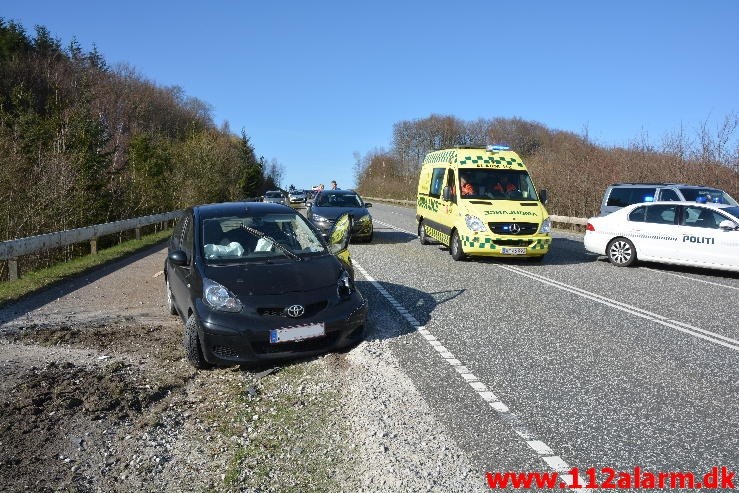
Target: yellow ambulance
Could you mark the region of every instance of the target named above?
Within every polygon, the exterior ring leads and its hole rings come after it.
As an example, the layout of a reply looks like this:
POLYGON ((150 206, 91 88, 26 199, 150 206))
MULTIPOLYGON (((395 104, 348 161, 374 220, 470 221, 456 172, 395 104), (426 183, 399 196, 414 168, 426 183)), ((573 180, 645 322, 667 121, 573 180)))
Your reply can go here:
POLYGON ((435 151, 427 154, 423 162, 418 187, 416 216, 420 243, 428 244, 435 240, 447 246, 454 260, 461 260, 467 256, 524 257, 539 260, 548 252, 551 242, 551 221, 545 208, 546 190, 537 191, 521 158, 507 147, 491 145, 484 148, 460 147, 435 151))

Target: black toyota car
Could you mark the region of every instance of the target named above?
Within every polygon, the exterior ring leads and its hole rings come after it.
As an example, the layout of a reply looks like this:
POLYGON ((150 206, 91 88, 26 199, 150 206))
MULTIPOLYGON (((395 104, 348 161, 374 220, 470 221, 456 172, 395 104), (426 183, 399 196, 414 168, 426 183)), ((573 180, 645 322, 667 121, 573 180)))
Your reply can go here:
POLYGON ((337 219, 343 215, 348 214, 351 222, 351 241, 358 241, 371 242, 373 237, 373 221, 368 209, 372 204, 363 201, 359 194, 352 190, 338 190, 325 190, 318 193, 315 197, 306 214, 309 220, 326 236, 330 233, 337 219))
POLYGON ((185 324, 184 342, 187 359, 195 367, 201 369, 214 365, 254 363, 312 355, 352 345, 362 339, 367 311, 367 302, 355 287, 352 267, 347 248, 350 223, 348 215, 339 219, 325 241, 310 223, 290 207, 270 203, 239 202, 196 206, 186 210, 175 226, 164 267, 168 307, 172 314, 179 314, 185 324))

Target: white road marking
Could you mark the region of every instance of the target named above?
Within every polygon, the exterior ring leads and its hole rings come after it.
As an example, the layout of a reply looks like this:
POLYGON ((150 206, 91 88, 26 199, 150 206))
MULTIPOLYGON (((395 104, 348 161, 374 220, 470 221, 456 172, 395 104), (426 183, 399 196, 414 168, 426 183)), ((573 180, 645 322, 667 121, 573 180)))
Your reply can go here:
POLYGON ((731 289, 739 291, 739 287, 715 282, 709 281, 702 279, 661 270, 649 268, 644 268, 645 270, 649 270, 657 273, 669 275, 676 277, 711 285, 717 286, 723 288, 731 289))
MULTIPOLYGON (((520 268, 499 264, 497 266, 564 290, 620 310, 658 323, 665 326, 734 350, 739 352, 739 340, 728 337, 682 322, 673 320, 655 313, 630 305, 609 299, 603 296, 532 273, 520 268)), ((722 284, 667 272, 659 271, 659 272, 726 288, 739 290, 739 288, 722 284)), ((411 232, 393 225, 379 221, 374 221, 387 227, 413 236, 417 236, 416 232, 411 232)))
MULTIPOLYGON (((554 453, 552 449, 544 442, 538 439, 505 404, 499 398, 447 349, 442 344, 426 327, 422 325, 376 280, 362 267, 355 260, 353 264, 355 268, 395 309, 429 344, 432 349, 436 350, 445 361, 450 364, 468 385, 497 413, 508 423, 513 431, 524 440, 529 448, 533 449, 542 460, 554 471, 559 473, 568 472, 571 468, 566 462, 554 453)), ((573 485, 571 477, 565 476, 560 479, 568 486, 573 485)))
POLYGON ((729 337, 682 322, 670 319, 664 316, 628 304, 613 300, 601 295, 536 274, 532 273, 521 268, 507 265, 497 264, 498 267, 523 276, 602 304, 657 323, 666 327, 680 331, 739 352, 739 340, 729 337))
POLYGON ((411 232, 409 231, 398 227, 375 219, 373 219, 373 222, 394 230, 411 235, 412 236, 417 237, 417 233, 415 232, 411 232))

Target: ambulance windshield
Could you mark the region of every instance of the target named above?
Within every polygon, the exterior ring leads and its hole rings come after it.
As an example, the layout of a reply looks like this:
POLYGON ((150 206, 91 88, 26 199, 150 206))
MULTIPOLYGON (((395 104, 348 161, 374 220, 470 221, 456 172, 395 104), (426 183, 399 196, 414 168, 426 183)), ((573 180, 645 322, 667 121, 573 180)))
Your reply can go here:
POLYGON ((527 172, 523 171, 494 169, 459 169, 459 179, 460 195, 462 199, 492 200, 538 200, 535 188, 527 172))

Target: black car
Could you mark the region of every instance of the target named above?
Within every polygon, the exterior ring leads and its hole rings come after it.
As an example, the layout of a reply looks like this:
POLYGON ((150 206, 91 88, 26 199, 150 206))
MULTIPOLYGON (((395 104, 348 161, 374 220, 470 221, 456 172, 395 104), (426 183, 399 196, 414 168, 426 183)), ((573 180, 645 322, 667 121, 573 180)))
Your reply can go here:
POLYGON ((315 197, 307 212, 307 217, 322 233, 324 237, 328 235, 339 217, 345 214, 349 215, 352 224, 351 231, 351 240, 356 241, 362 241, 371 242, 373 237, 373 221, 368 209, 373 204, 364 202, 360 196, 353 190, 325 190, 318 193, 315 197))
POLYGON ((340 217, 327 242, 314 227, 292 208, 279 204, 235 202, 197 206, 187 209, 174 228, 164 269, 168 306, 172 314, 179 313, 185 325, 184 342, 187 359, 196 368, 206 368, 214 364, 222 365, 252 363, 312 355, 352 345, 362 340, 367 310, 366 300, 355 287, 352 267, 347 248, 350 222, 348 216, 340 217))

